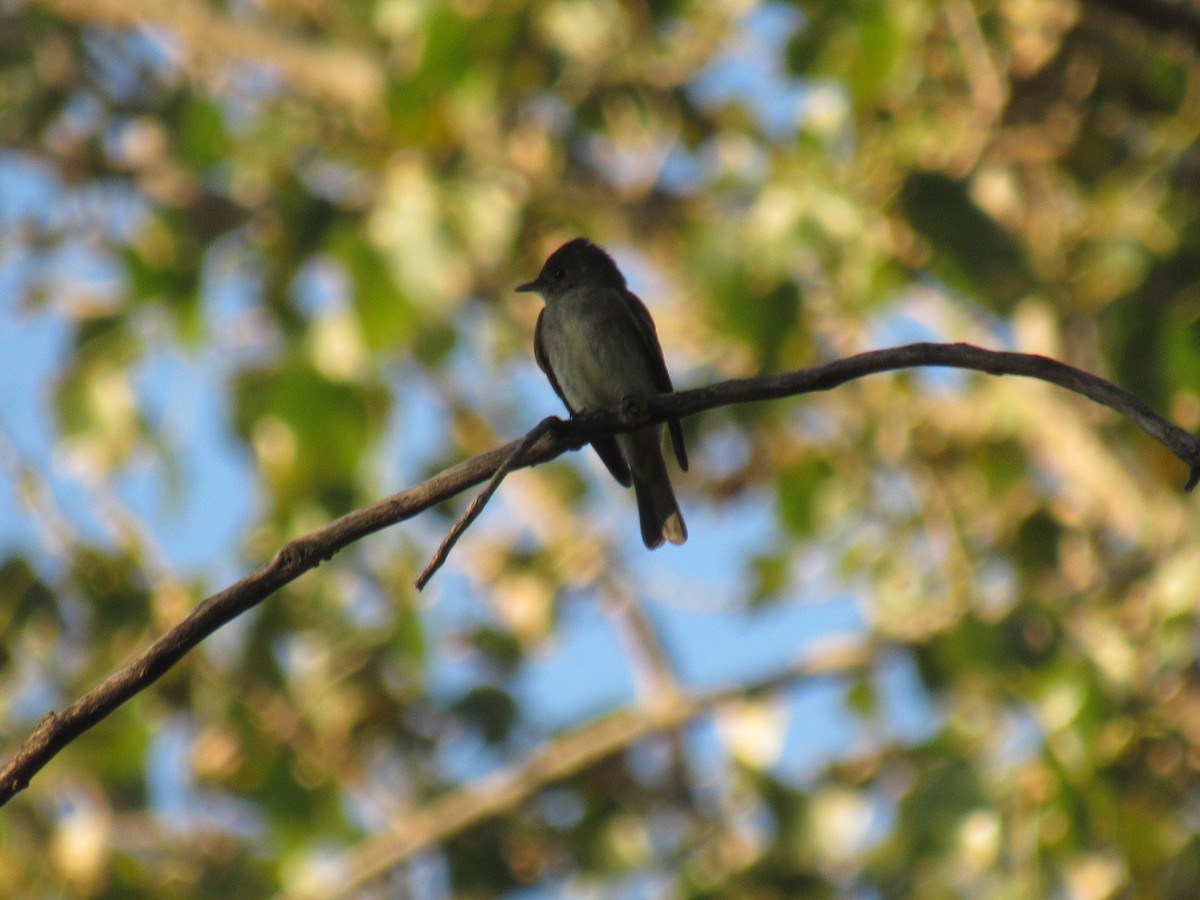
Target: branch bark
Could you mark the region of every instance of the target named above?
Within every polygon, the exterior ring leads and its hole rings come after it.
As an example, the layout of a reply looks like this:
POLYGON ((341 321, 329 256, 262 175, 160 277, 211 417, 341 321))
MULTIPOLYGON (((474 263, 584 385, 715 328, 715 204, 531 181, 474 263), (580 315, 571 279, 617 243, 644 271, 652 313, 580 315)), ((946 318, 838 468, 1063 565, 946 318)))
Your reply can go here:
MULTIPOLYGON (((191 613, 133 660, 59 713, 50 712, 0 772, 0 807, 28 785, 31 778, 68 744, 159 678, 204 638, 345 547, 377 531, 407 519, 491 477, 523 443, 521 439, 466 460, 415 487, 345 515, 325 527, 286 544, 270 562, 233 585, 203 600, 191 613)), ((920 343, 870 352, 802 370, 765 377, 722 382, 702 388, 626 403, 618 410, 590 412, 548 429, 521 456, 519 468, 539 464, 585 445, 595 436, 623 431, 732 404, 775 399, 831 389, 866 375, 921 366, 952 367, 999 375, 1020 375, 1054 383, 1125 415, 1190 467, 1186 490, 1191 490, 1200 479, 1200 440, 1154 412, 1145 402, 1099 377, 1045 357, 1019 353, 991 351, 969 345, 920 343)))

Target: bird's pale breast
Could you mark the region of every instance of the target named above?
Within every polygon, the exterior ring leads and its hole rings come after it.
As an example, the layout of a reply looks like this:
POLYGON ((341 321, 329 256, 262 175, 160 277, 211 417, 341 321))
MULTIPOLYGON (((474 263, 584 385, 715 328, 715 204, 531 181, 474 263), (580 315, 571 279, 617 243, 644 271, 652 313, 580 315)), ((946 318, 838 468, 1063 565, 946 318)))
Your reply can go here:
POLYGON ((627 396, 651 395, 657 393, 647 350, 631 314, 619 292, 610 288, 583 288, 571 291, 547 304, 542 325, 544 347, 554 374, 568 402, 576 411, 615 406, 627 396))

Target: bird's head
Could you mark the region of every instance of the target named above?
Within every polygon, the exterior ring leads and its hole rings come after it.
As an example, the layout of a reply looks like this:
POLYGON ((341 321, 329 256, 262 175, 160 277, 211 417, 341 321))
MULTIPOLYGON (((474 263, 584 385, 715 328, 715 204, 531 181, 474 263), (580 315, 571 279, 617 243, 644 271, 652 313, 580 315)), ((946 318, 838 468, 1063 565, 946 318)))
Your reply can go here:
POLYGON ((522 292, 536 292, 548 299, 584 285, 625 289, 625 280, 611 257, 602 249, 584 238, 576 238, 561 246, 550 255, 537 277, 532 281, 518 286, 515 290, 522 292))

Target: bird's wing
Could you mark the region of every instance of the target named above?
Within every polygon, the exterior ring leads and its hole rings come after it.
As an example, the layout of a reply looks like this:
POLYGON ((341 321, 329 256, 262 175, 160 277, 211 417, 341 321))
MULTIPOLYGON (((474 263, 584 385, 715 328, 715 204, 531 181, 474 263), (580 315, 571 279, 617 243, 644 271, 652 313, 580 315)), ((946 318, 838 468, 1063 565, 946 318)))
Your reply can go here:
MULTIPOLYGON (((614 436, 608 435, 592 439, 591 444, 615 480, 625 487, 630 487, 632 483, 631 473, 620 451, 614 436)), ((545 308, 539 314, 535 329, 534 342, 534 353, 537 364, 547 377, 553 389, 562 401, 572 416, 576 412, 565 396, 554 373, 543 344, 542 329, 545 308)))
MULTIPOLYGON (((627 289, 623 293, 627 306, 632 314, 646 351, 651 360, 655 385, 660 393, 668 393, 674 390, 653 320, 643 301, 627 289)), ((681 470, 687 471, 688 465, 681 424, 679 419, 670 419, 667 423, 677 461, 681 470)))

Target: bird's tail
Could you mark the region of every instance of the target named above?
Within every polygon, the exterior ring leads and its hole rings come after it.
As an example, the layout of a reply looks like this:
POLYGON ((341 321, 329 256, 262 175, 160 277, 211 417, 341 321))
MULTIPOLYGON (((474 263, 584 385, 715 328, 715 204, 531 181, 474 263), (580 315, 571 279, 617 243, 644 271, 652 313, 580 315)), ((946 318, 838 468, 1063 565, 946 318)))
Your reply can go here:
POLYGON ((648 455, 633 475, 634 487, 637 501, 642 537, 646 548, 654 549, 662 545, 664 539, 678 545, 683 544, 687 538, 687 530, 671 486, 661 452, 657 451, 654 456, 654 463, 650 462, 648 455))

